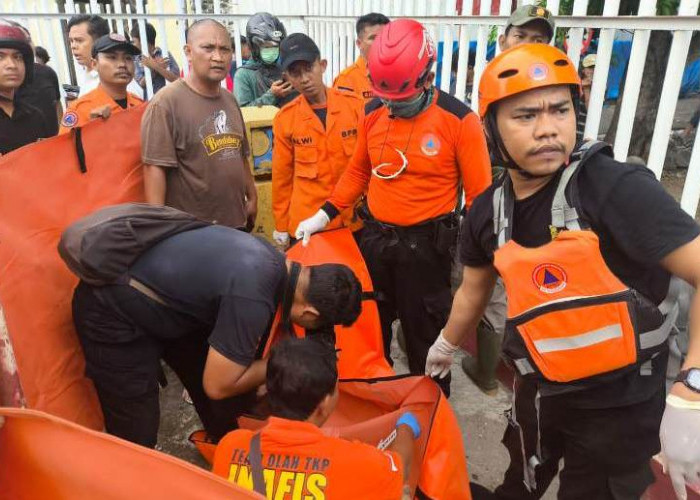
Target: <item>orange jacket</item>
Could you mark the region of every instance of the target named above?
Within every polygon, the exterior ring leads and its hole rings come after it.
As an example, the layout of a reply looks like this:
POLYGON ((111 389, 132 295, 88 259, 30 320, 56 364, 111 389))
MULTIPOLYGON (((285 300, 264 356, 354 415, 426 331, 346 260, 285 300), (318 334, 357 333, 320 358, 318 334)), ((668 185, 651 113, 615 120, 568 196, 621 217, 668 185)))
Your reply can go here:
MULTIPOLYGON (((299 222, 313 215, 329 196, 349 162, 355 148, 359 125, 363 116, 363 102, 356 96, 328 88, 327 93, 327 116, 325 129, 305 98, 299 96, 280 110, 273 121, 272 204, 276 229, 293 235, 299 222)), ((362 226, 360 221, 354 221, 353 208, 350 203, 343 213, 329 228, 347 226, 354 230, 362 226)))
POLYGON ((467 207, 491 182, 491 169, 485 137, 479 119, 466 105, 449 95, 436 89, 433 101, 428 108, 414 118, 407 119, 390 117, 388 109, 377 99, 367 106, 365 119, 359 130, 356 150, 347 169, 336 186, 329 200, 332 207, 324 206, 332 212, 347 209, 368 188, 367 198, 370 211, 376 219, 393 225, 410 226, 448 213, 455 209, 460 181, 465 192, 467 207), (397 172, 403 164, 402 154, 408 160, 405 170, 394 178, 382 180, 371 171, 382 165, 381 174, 388 175, 397 172))
POLYGON ((336 78, 333 83, 333 88, 355 94, 365 100, 365 103, 369 103, 374 97, 374 95, 368 75, 368 71, 365 59, 361 55, 352 65, 342 71, 336 78))
MULTIPOLYGON (((262 464, 268 499, 287 500, 306 498, 339 500, 346 499, 401 499, 403 485, 403 469, 400 457, 392 452, 379 450, 367 444, 324 435, 321 429, 310 423, 271 417, 267 426, 261 430, 261 444, 262 464)), ((248 459, 251 438, 254 434, 252 430, 239 429, 229 433, 218 443, 214 461, 213 472, 246 489, 253 489, 252 474, 248 459)))
MULTIPOLYGON (((93 119, 90 116, 91 112, 97 108, 102 108, 109 106, 111 113, 116 113, 124 110, 118 105, 111 96, 107 94, 100 84, 95 89, 74 101, 70 103, 61 120, 59 132, 59 135, 69 132, 72 128, 81 127, 93 119)), ((144 101, 131 93, 127 92, 127 109, 142 104, 144 101)))

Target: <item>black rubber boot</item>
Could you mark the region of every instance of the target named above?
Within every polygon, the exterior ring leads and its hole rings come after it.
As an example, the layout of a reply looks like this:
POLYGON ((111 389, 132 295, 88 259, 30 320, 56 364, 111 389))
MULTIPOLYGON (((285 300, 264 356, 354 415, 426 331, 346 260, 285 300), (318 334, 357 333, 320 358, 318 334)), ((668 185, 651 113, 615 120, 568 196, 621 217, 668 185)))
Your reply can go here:
POLYGON ((492 396, 497 393, 498 385, 496 377, 496 372, 500 358, 501 341, 499 337, 490 326, 481 320, 477 328, 477 357, 467 355, 462 361, 461 365, 464 372, 477 386, 484 393, 492 396))

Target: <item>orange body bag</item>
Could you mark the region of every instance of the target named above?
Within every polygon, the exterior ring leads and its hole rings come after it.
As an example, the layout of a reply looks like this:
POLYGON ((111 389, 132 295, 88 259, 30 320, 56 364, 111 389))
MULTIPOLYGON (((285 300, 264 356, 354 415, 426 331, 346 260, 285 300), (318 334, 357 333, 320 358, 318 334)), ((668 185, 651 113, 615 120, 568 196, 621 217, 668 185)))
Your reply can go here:
MULTIPOLYGON (((414 457, 410 484, 432 499, 470 499, 469 480, 461 432, 453 411, 436 384, 427 377, 396 376, 384 358, 380 323, 376 304, 371 299, 372 283, 362 257, 348 228, 318 233, 312 237, 307 247, 298 244, 288 251, 287 257, 304 265, 328 263, 341 263, 349 266, 357 275, 367 299, 363 301, 362 311, 356 323, 348 328, 336 327, 336 347, 340 349, 338 367, 340 380, 339 387, 340 396, 337 408, 323 429, 330 435, 358 440, 375 446, 392 432, 399 416, 408 409, 418 417, 422 431, 414 457)), ((204 431, 198 431, 190 437, 205 458, 212 463, 216 445, 206 441, 204 431)), ((238 420, 241 428, 260 429, 266 421, 260 418, 244 417, 238 420)), ((279 323, 279 313, 269 338, 266 351, 285 334, 279 323)), ((294 328, 294 334, 304 336, 303 330, 294 328)))

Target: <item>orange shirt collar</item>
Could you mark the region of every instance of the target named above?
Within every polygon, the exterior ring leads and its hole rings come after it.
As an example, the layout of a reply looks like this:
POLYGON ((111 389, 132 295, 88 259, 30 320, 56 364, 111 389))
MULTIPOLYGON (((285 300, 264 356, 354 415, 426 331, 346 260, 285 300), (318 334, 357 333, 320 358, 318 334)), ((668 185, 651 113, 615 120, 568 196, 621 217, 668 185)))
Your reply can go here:
POLYGON ((302 443, 312 441, 317 441, 325 437, 320 428, 313 424, 305 421, 299 421, 276 417, 270 417, 267 426, 263 429, 266 439, 276 440, 275 436, 281 436, 285 445, 291 445, 295 443, 302 443))
MULTIPOLYGON (((101 83, 96 87, 95 92, 99 93, 101 102, 105 102, 114 103, 115 106, 119 106, 113 98, 106 92, 101 83)), ((138 104, 143 102, 127 90, 126 94, 127 104, 127 108, 138 105, 138 104)))

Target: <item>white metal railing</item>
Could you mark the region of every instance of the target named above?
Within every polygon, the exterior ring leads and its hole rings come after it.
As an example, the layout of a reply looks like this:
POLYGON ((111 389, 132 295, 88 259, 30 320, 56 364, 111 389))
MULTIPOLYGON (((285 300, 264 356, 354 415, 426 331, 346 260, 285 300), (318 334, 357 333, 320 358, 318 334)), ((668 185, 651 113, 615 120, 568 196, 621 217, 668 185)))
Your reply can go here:
MULTIPOLYGON (((249 16, 255 11, 266 10, 278 15, 286 25, 288 32, 304 31, 316 41, 323 55, 329 62, 325 80, 328 85, 341 70, 352 63, 357 56, 354 26, 357 17, 368 12, 381 12, 391 17, 412 17, 424 23, 435 39, 442 42, 443 50, 440 87, 447 92, 453 82, 457 99, 465 100, 470 42, 476 42, 473 88, 477 88, 486 63, 487 47, 493 33, 500 34, 509 14, 510 0, 501 0, 498 12, 492 12, 493 0, 481 0, 478 15, 472 15, 475 0, 462 0, 462 12, 457 13, 457 0, 309 0, 305 2, 280 0, 213 0, 211 9, 205 12, 201 0, 147 0, 135 0, 136 10, 132 12, 131 3, 115 0, 105 3, 90 0, 89 4, 66 0, 64 13, 59 13, 54 0, 0 0, 3 5, 3 16, 16 18, 30 29, 36 44, 47 47, 62 82, 70 82, 72 57, 66 57, 65 40, 60 23, 79 11, 98 13, 116 24, 116 30, 123 31, 123 21, 138 19, 141 39, 145 40, 144 20, 148 19, 157 28, 159 45, 175 53, 184 72, 188 70, 183 50, 186 23, 205 17, 214 17, 230 25, 234 41, 236 60, 241 61, 239 37, 249 16), (457 73, 452 74, 453 41, 457 41, 457 73)), ((666 30, 674 34, 661 95, 660 110, 656 119, 648 165, 659 178, 662 172, 692 31, 700 30, 700 18, 695 16, 700 0, 680 0, 679 16, 655 16, 655 0, 641 0, 638 16, 618 16, 620 0, 605 0, 603 16, 585 16, 589 0, 573 0, 573 16, 557 16, 557 28, 568 28, 568 55, 578 64, 584 28, 601 28, 585 133, 586 137, 596 137, 599 132, 614 38, 618 30, 634 31, 633 41, 624 88, 614 149, 616 158, 623 160, 627 158, 651 30, 666 30)), ((681 200, 682 207, 691 214, 696 214, 700 197, 700 146, 695 141, 681 200)), ((546 0, 547 6, 558 15, 560 0, 546 0)), ((147 96, 153 95, 150 73, 146 68, 147 96)), ((478 108, 478 93, 473 91, 471 107, 478 108)), ((519 0, 518 4, 536 3, 533 0, 519 0)))

